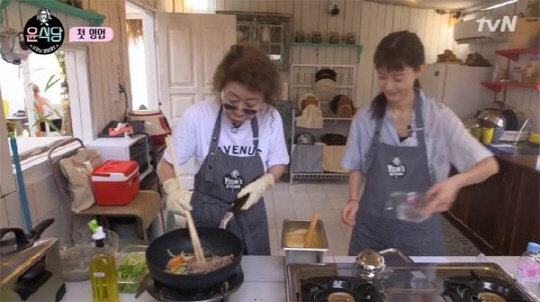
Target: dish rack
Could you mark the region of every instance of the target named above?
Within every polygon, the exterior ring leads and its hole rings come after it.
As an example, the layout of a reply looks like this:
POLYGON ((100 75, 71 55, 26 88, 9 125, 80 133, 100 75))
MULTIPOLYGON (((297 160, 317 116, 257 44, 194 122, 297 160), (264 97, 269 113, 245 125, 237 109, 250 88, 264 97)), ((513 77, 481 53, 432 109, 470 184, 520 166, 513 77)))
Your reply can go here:
POLYGON ((322 129, 316 129, 297 127, 296 124, 296 110, 292 109, 292 117, 290 141, 290 150, 291 158, 289 168, 289 185, 293 184, 294 179, 311 180, 340 180, 348 177, 348 173, 340 173, 324 172, 322 165, 322 145, 308 145, 296 144, 295 141, 296 134, 303 132, 309 133, 315 136, 320 136, 329 133, 341 134, 347 137, 352 118, 323 117, 324 123, 322 129), (295 157, 295 149, 298 146, 307 149, 302 151, 301 157, 315 164, 319 164, 321 167, 321 172, 306 172, 296 168, 295 157))
POLYGON ((352 118, 342 118, 333 116, 329 113, 323 111, 323 129, 300 128, 296 126, 296 117, 300 114, 297 103, 300 98, 306 93, 312 93, 314 89, 315 79, 315 75, 320 69, 329 68, 335 71, 337 75, 336 80, 336 88, 335 95, 343 94, 353 99, 355 95, 356 71, 357 65, 308 64, 291 64, 290 73, 290 88, 289 95, 293 109, 291 114, 290 147, 290 151, 291 159, 289 169, 289 184, 292 185, 294 179, 311 180, 340 180, 348 177, 348 173, 341 173, 325 172, 322 168, 322 162, 323 158, 322 151, 323 145, 301 145, 304 150, 298 150, 303 154, 295 156, 295 149, 298 145, 295 142, 296 133, 306 132, 316 136, 320 136, 329 133, 341 134, 347 136, 352 118), (310 162, 321 167, 320 172, 308 172, 305 170, 317 170, 317 167, 304 167, 299 169, 295 157, 300 158, 305 162, 310 162))

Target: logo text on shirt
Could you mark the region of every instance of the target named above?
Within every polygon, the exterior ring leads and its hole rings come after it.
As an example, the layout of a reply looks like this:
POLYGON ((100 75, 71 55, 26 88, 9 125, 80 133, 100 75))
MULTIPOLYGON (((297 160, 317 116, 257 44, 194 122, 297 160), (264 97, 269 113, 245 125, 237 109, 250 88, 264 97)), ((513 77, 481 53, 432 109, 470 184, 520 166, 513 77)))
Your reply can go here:
MULTIPOLYGON (((255 147, 253 146, 245 146, 230 145, 226 146, 222 146, 218 147, 219 150, 226 154, 231 155, 247 155, 251 156, 255 155, 255 147)), ((257 150, 259 153, 262 152, 260 149, 257 150)))

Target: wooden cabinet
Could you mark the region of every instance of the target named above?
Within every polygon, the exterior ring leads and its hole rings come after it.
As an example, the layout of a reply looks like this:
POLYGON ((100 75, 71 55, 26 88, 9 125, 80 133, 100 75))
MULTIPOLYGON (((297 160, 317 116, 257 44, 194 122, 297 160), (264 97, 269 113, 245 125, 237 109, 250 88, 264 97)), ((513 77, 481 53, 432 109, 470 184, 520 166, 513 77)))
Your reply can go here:
POLYGON ((524 250, 528 241, 540 241, 540 193, 539 189, 540 175, 539 171, 533 171, 514 162, 510 158, 497 157, 500 167, 500 172, 481 183, 466 187, 461 190, 454 205, 450 211, 446 213, 446 217, 472 241, 476 244, 481 251, 488 255, 520 255, 524 250))

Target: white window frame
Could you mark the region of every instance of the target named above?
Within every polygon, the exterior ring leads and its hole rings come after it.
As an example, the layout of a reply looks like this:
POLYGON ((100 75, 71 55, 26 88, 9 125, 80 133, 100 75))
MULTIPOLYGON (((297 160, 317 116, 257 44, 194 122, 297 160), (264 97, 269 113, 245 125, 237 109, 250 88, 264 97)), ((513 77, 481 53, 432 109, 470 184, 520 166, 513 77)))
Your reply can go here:
POLYGON ((88 47, 83 47, 70 46, 62 49, 65 54, 66 69, 69 91, 69 96, 71 111, 71 116, 73 132, 73 136, 81 139, 86 143, 93 141, 98 136, 93 131, 93 125, 91 99, 90 86, 88 68, 88 47))
POLYGON ((145 65, 147 84, 147 91, 148 109, 153 110, 159 110, 160 106, 159 82, 158 78, 156 50, 155 27, 155 16, 154 12, 146 7, 141 6, 141 4, 132 0, 126 1, 126 5, 136 6, 143 14, 131 17, 142 19, 143 29, 143 41, 146 60, 145 61, 145 65))

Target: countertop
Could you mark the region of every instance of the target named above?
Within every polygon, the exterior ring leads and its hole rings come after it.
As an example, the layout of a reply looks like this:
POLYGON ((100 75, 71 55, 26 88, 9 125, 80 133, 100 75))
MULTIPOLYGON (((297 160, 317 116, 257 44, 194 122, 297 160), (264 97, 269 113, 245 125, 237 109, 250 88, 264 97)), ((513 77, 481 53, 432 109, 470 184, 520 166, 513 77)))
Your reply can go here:
POLYGON ((539 160, 539 156, 533 155, 497 155, 497 157, 501 159, 520 166, 535 173, 540 173, 540 166, 538 169, 537 167, 537 163, 540 159, 539 160))
MULTIPOLYGON (((242 302, 286 302, 285 275, 284 256, 244 256, 242 259, 242 266, 245 276, 245 280, 239 290, 230 296, 227 301, 242 302)), ((517 268, 518 257, 486 257, 482 258, 472 257, 411 257, 416 262, 495 262, 505 269, 509 273, 514 275, 517 268)), ((90 281, 82 282, 66 282, 67 293, 61 301, 91 301, 91 294, 90 281)), ((145 292, 136 300, 133 294, 120 294, 120 302, 135 301, 140 302, 155 301, 149 294, 145 292)), ((328 256, 324 258, 324 262, 329 263, 350 263, 354 261, 356 257, 344 256, 328 256)), ((538 296, 540 295, 539 283, 522 283, 530 291, 538 296)))
POLYGON ((537 167, 537 163, 540 159, 540 156, 536 155, 515 155, 501 150, 494 146, 488 145, 484 145, 487 149, 494 153, 494 154, 498 159, 503 160, 510 163, 515 164, 532 172, 536 173, 540 173, 540 166, 537 167))

